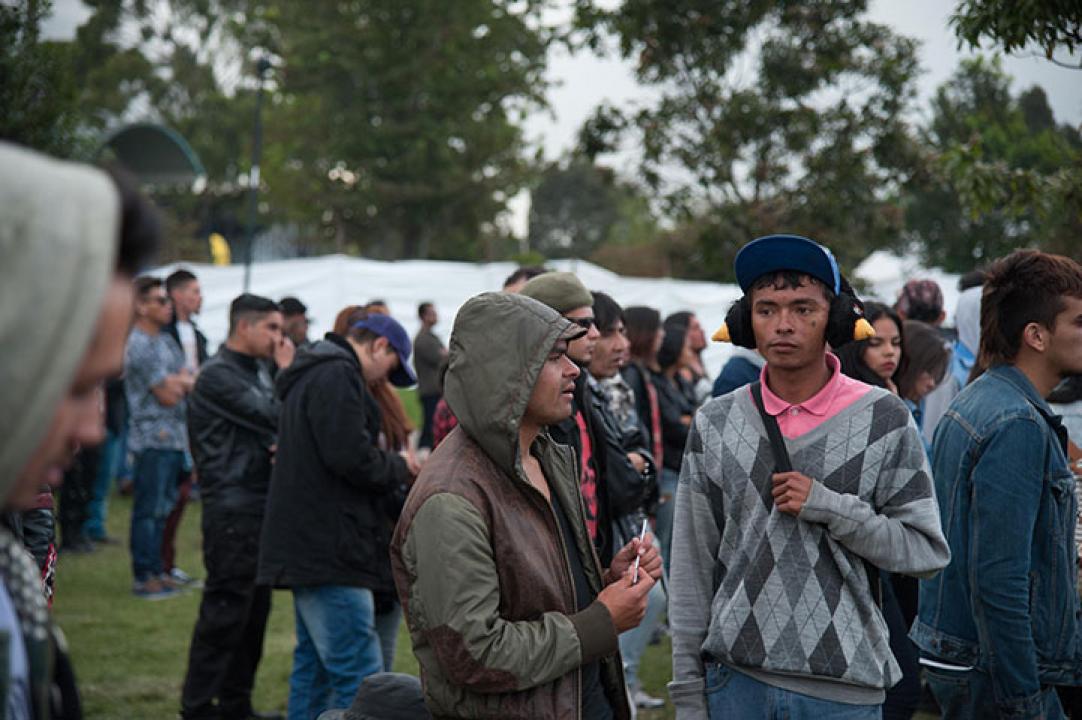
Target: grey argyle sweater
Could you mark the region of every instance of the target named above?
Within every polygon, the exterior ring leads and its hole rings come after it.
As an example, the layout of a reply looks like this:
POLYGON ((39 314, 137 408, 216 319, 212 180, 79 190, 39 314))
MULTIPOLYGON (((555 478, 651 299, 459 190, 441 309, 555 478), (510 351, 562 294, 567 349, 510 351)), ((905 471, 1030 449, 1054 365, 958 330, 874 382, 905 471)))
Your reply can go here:
POLYGON ((922 442, 911 415, 901 400, 877 387, 806 434, 786 442, 794 469, 813 479, 812 490, 798 518, 776 510, 771 492, 774 461, 769 440, 747 386, 707 403, 696 416, 688 438, 676 500, 672 550, 669 617, 672 630, 674 672, 670 692, 680 718, 705 718, 703 654, 781 686, 795 681, 803 692, 837 700, 838 693, 814 691, 826 688, 872 691, 875 698, 902 678, 889 647, 887 626, 873 599, 862 558, 887 571, 926 577, 945 567, 950 560, 922 442))

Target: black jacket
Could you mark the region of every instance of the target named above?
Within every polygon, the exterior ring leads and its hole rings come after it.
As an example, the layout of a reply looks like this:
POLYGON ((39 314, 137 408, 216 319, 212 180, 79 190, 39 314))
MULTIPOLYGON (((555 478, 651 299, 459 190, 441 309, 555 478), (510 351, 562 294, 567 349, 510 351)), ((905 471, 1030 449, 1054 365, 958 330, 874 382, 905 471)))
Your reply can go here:
POLYGON ((409 473, 403 459, 376 446, 382 418, 376 402, 364 385, 361 365, 351 346, 341 337, 329 332, 324 340, 298 352, 293 363, 279 374, 275 386, 282 405, 279 427, 279 443, 268 496, 261 541, 257 583, 281 587, 340 585, 368 588, 376 592, 393 592, 389 555, 391 527, 388 517, 402 508, 409 473))
POLYGON ((651 379, 657 391, 659 408, 661 419, 662 438, 664 447, 663 458, 663 466, 668 469, 679 472, 690 426, 680 421, 683 415, 694 415, 695 407, 677 386, 661 373, 651 373, 651 379))
POLYGON ((645 448, 625 446, 625 440, 603 397, 589 385, 587 370, 583 369, 576 381, 572 417, 548 428, 553 439, 574 449, 577 462, 581 462, 582 446, 575 414, 581 410, 591 440, 593 464, 597 479, 599 543, 598 553, 603 565, 608 566, 616 550, 613 534, 626 540, 629 527, 624 527, 626 518, 640 511, 649 492, 652 476, 640 474, 627 457, 628 452, 635 451, 647 455, 645 448))
POLYGON ((267 368, 257 358, 230 350, 223 345, 212 359, 203 365, 193 390, 187 399, 188 429, 192 454, 200 478, 201 496, 205 513, 240 513, 260 515, 264 512, 272 465, 272 447, 276 441, 279 407, 267 368))
MULTIPOLYGON (((207 362, 209 355, 207 349, 207 340, 205 336, 192 321, 192 325, 195 333, 197 350, 197 358, 200 368, 207 362)), ((177 345, 183 349, 183 345, 180 339, 177 327, 177 321, 175 315, 171 322, 163 327, 163 330, 171 336, 177 343, 177 345)))

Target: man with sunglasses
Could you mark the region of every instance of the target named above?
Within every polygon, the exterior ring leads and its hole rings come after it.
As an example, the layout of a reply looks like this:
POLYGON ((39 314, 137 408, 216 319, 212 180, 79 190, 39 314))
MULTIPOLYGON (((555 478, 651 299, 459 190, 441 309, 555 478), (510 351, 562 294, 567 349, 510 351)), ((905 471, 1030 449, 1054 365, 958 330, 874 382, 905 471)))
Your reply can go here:
POLYGON ((185 367, 185 356, 179 345, 163 329, 172 319, 171 305, 161 279, 153 277, 141 277, 135 281, 136 299, 135 322, 125 350, 125 391, 130 413, 128 446, 134 455, 134 492, 130 541, 134 576, 133 593, 140 597, 155 599, 167 596, 176 589, 171 579, 164 577, 161 548, 165 522, 175 503, 178 487, 189 470, 186 466, 185 451, 188 445, 185 398, 193 387, 194 377, 185 367))
POLYGON ((596 382, 587 372, 601 334, 595 321, 592 294, 572 272, 550 272, 530 280, 519 292, 549 306, 586 332, 580 337, 569 342, 567 355, 580 369, 575 385, 572 417, 548 428, 554 439, 573 448, 579 461, 580 488, 585 506, 587 526, 601 562, 606 565, 611 562, 614 552, 614 525, 641 507, 652 470, 641 454, 636 454, 634 463, 621 443, 622 434, 596 382))

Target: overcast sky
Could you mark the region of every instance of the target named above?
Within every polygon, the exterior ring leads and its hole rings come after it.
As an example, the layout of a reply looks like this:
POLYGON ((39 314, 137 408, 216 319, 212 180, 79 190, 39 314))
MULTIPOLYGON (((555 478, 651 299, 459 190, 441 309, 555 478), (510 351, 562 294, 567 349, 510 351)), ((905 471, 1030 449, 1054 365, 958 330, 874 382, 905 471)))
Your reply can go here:
MULTIPOLYGON (((553 84, 549 94, 550 110, 536 113, 527 121, 526 130, 529 140, 542 144, 549 159, 558 158, 573 145, 577 131, 584 120, 602 100, 619 105, 648 99, 650 90, 639 87, 634 80, 631 64, 615 58, 599 58, 584 52, 572 56, 562 50, 553 50, 547 75, 553 84)), ((968 51, 960 52, 946 21, 955 3, 941 0, 873 0, 870 13, 872 20, 892 26, 896 32, 921 40, 920 59, 924 71, 918 82, 918 110, 924 112, 935 89, 953 73, 962 58, 973 54, 968 51)), ((1082 125, 1082 70, 1063 69, 1039 57, 1004 57, 1004 68, 1014 79, 1013 91, 1017 93, 1035 84, 1044 87, 1057 122, 1082 125)), ((46 26, 47 37, 69 38, 90 13, 80 0, 53 0, 53 14, 46 26)), ((634 156, 625 153, 614 160, 619 170, 632 171, 634 156)), ((517 233, 521 233, 524 213, 520 198, 512 225, 517 233)))

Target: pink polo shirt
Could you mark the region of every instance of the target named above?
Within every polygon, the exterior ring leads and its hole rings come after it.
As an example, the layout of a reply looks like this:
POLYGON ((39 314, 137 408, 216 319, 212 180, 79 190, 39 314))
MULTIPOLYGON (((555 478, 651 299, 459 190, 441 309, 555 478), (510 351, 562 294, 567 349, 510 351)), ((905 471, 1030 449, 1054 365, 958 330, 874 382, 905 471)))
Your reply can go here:
POLYGON ((772 392, 767 383, 768 364, 762 370, 760 376, 764 406, 768 413, 776 417, 782 434, 787 438, 796 438, 814 429, 862 397, 871 390, 871 386, 842 374, 838 358, 833 353, 827 353, 826 360, 832 372, 831 378, 821 390, 803 403, 793 405, 782 399, 772 392))

